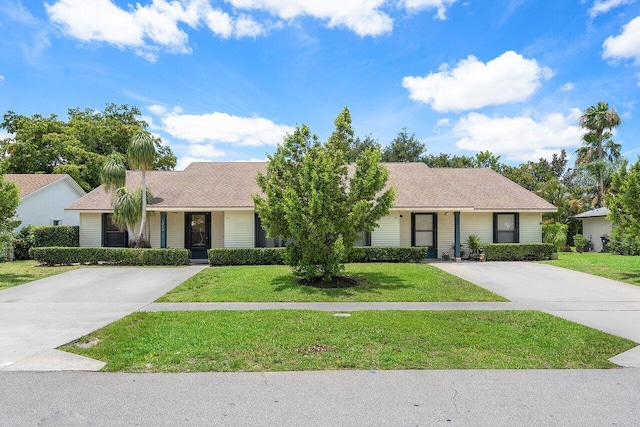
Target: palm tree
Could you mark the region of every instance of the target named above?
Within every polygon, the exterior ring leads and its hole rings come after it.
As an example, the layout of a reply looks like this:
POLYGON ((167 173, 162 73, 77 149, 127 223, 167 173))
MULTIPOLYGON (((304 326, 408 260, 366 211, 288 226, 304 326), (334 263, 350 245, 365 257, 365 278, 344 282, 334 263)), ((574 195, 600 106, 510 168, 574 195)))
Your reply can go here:
MULTIPOLYGON (((608 102, 598 102, 597 105, 588 107, 580 118, 580 127, 588 131, 583 137, 583 146, 575 152, 578 156, 576 162, 577 166, 581 164, 586 165, 591 163, 617 160, 620 156, 620 145, 615 143, 611 138, 613 129, 620 125, 621 120, 618 114, 614 108, 609 108, 608 102)), ((598 179, 598 200, 602 202, 605 191, 604 178, 601 173, 598 179)))
POLYGON ((141 171, 142 194, 141 195, 141 209, 142 207, 140 229, 136 244, 136 247, 150 247, 149 243, 144 236, 144 232, 146 224, 147 212, 146 213, 147 201, 146 170, 152 170, 156 157, 156 153, 155 144, 151 135, 146 131, 142 130, 133 136, 127 152, 127 158, 131 167, 141 171))

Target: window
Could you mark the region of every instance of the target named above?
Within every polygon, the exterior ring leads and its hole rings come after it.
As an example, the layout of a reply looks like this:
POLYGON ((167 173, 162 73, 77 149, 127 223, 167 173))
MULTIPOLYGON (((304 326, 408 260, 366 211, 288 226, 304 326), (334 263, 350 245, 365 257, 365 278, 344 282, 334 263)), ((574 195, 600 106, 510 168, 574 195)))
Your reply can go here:
POLYGON ((58 219, 52 219, 51 222, 52 226, 61 226, 62 224, 62 220, 58 219))
POLYGON ((126 247, 128 242, 128 234, 126 230, 123 230, 113 222, 113 214, 106 213, 102 215, 102 229, 103 233, 102 240, 102 245, 105 247, 126 247))
POLYGON ((266 236, 266 230, 262 226, 262 224, 259 216, 256 212, 255 217, 255 247, 264 247, 268 248, 275 247, 285 247, 287 242, 281 238, 271 238, 266 236))
POLYGON ((519 213, 494 213, 494 243, 519 243, 519 213))
POLYGON ((361 232, 363 233, 359 233, 359 238, 355 242, 355 246, 371 246, 371 232, 361 232))
POLYGON ((412 246, 429 247, 435 247, 436 237, 435 214, 423 214, 417 213, 412 215, 412 246))

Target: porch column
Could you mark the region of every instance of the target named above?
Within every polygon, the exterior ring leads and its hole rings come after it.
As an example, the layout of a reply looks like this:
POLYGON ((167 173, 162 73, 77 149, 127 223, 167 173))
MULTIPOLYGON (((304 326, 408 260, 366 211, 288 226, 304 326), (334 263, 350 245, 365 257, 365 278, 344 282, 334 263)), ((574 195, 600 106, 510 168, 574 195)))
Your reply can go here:
POLYGON ((460 212, 458 211, 454 213, 454 257, 456 258, 460 258, 461 256, 460 239, 460 212))
POLYGON ((167 213, 165 212, 161 212, 160 215, 160 247, 162 248, 166 248, 167 246, 167 213))

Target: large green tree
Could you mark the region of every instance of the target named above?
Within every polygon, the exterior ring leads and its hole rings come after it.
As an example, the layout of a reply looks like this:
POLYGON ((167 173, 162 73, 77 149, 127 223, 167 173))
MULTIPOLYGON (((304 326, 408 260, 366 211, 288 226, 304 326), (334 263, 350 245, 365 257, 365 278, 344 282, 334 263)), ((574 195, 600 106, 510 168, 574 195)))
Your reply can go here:
POLYGON ((7 179, 2 175, 0 175, 0 251, 6 256, 12 252, 13 230, 20 224, 15 218, 16 210, 20 202, 19 190, 15 184, 7 179))
POLYGON ((133 137, 127 151, 127 158, 131 167, 140 171, 141 175, 141 187, 136 190, 126 189, 126 168, 123 156, 117 153, 110 155, 104 163, 100 173, 100 180, 104 185, 106 191, 112 191, 111 204, 114 211, 114 220, 118 225, 126 227, 130 238, 129 246, 142 247, 151 247, 144 233, 146 224, 147 212, 147 203, 152 201, 153 197, 147 187, 146 180, 146 171, 150 170, 156 157, 155 145, 150 134, 144 130, 139 130, 133 137), (135 226, 139 221, 139 231, 134 245, 131 239, 135 235, 135 226))
POLYGON ((580 118, 580 127, 587 131, 582 137, 583 145, 577 152, 576 167, 585 166, 587 171, 595 176, 598 182, 596 204, 603 205, 606 188, 608 166, 620 159, 621 146, 612 140, 612 132, 622 121, 614 108, 610 108, 607 102, 599 102, 595 105, 588 107, 580 118))
POLYGON ((406 128, 403 128, 392 141, 391 144, 385 147, 382 152, 382 160, 385 162, 418 162, 422 161, 422 156, 426 149, 425 144, 419 141, 414 134, 409 135, 406 128))
POLYGON ((375 149, 366 149, 358 157, 350 174, 346 156, 353 139, 350 112, 346 107, 335 120, 335 130, 326 143, 321 143, 310 131, 306 125, 298 126, 292 134, 287 135, 274 154, 268 156, 269 161, 266 174, 258 174, 257 181, 265 196, 254 195, 255 208, 269 237, 285 238, 289 243, 285 251, 285 260, 292 268, 295 274, 309 281, 330 281, 340 274, 347 255, 363 231, 373 231, 379 219, 388 213, 395 197, 395 189, 385 189, 389 172, 380 161, 380 151, 375 149))
MULTIPOLYGON (((0 171, 7 173, 68 173, 86 190, 90 190, 100 185, 100 171, 108 155, 115 153, 126 154, 131 140, 140 129, 146 130, 148 126, 140 117, 141 112, 138 108, 125 105, 108 104, 102 112, 91 109, 68 109, 68 121, 60 120, 55 114, 48 117, 37 114, 29 117, 10 111, 6 113, 0 127, 8 132, 11 136, 0 141, 0 171)), ((163 144, 159 138, 152 138, 156 148, 156 157, 153 164, 153 169, 162 170, 172 170, 176 164, 176 158, 169 147, 163 144)))
POLYGON ((626 163, 620 169, 618 173, 613 176, 611 188, 608 194, 608 206, 611 212, 610 217, 613 224, 613 229, 610 236, 610 247, 615 252, 624 255, 640 255, 640 157, 628 170, 626 163))

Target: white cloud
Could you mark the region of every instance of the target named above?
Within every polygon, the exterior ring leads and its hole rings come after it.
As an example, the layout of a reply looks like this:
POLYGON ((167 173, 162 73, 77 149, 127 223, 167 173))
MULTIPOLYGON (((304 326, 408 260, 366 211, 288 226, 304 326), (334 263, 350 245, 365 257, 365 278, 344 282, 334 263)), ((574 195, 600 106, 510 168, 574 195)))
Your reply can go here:
POLYGON ((165 106, 155 104, 153 105, 147 107, 147 108, 152 114, 157 115, 162 115, 166 113, 167 109, 165 106))
POLYGON ((0 75, 0 83, 2 83, 5 79, 4 75, 0 75))
POLYGON ((504 157, 508 160, 520 162, 537 159, 541 157, 547 157, 549 153, 558 152, 562 149, 578 147, 581 141, 582 132, 578 125, 578 120, 581 114, 581 110, 574 108, 566 115, 559 113, 553 113, 545 115, 538 119, 529 116, 509 117, 490 117, 477 113, 471 113, 461 118, 456 124, 453 131, 458 138, 456 145, 459 149, 474 151, 488 150, 504 157))
POLYGON ((640 16, 638 16, 622 27, 620 35, 616 36, 611 36, 606 39, 603 45, 604 51, 602 55, 604 59, 634 59, 635 63, 640 64, 640 16))
POLYGON ((440 127, 449 127, 450 125, 450 119, 448 118, 444 118, 437 120, 437 126, 440 127))
POLYGON ((258 117, 241 117, 218 112, 199 115, 183 114, 175 112, 170 112, 161 118, 163 130, 175 138, 186 140, 192 143, 225 143, 240 146, 252 147, 267 146, 274 146, 281 142, 286 133, 292 133, 294 129, 289 126, 279 125, 267 119, 258 117))
POLYGON ((465 110, 481 108, 490 105, 498 105, 522 101, 527 99, 541 86, 542 82, 551 78, 554 74, 550 68, 539 66, 535 59, 527 59, 514 51, 507 51, 500 56, 486 63, 481 62, 473 56, 461 61, 451 70, 446 63, 441 66, 439 72, 430 74, 424 77, 405 77, 402 84, 409 92, 412 100, 430 104, 434 110, 442 112, 453 110, 465 110))
POLYGON ((616 7, 628 4, 634 3, 636 0, 596 0, 593 5, 589 10, 589 15, 593 18, 599 14, 608 12, 610 10, 616 7))
POLYGON ((188 155, 211 160, 212 159, 222 157, 226 154, 224 151, 216 149, 213 144, 193 144, 189 146, 188 155))
POLYGON ((391 31, 393 23, 392 19, 379 9, 384 5, 385 0, 324 0, 320 1, 298 0, 227 0, 233 7, 244 10, 263 10, 288 21, 301 16, 308 16, 328 21, 327 26, 331 28, 336 27, 345 27, 350 29, 361 36, 376 36, 391 31))
POLYGON ((254 37, 267 33, 266 27, 243 14, 235 18, 223 11, 212 6, 209 0, 153 0, 152 4, 144 5, 138 3, 125 9, 118 6, 111 0, 59 0, 50 5, 45 3, 46 9, 52 22, 58 25, 65 35, 86 42, 105 42, 121 48, 131 48, 139 55, 151 61, 155 61, 161 49, 174 53, 190 53, 191 49, 188 43, 188 36, 182 27, 186 26, 195 29, 203 23, 215 34, 223 38, 234 36, 238 38, 245 37, 254 37))
POLYGON ((573 90, 575 87, 576 86, 572 83, 570 82, 566 82, 560 89, 560 91, 564 92, 568 92, 573 90))
POLYGON ((438 10, 437 11, 436 18, 442 20, 446 19, 446 9, 458 0, 402 0, 402 4, 409 10, 416 10, 430 9, 434 8, 438 10))

